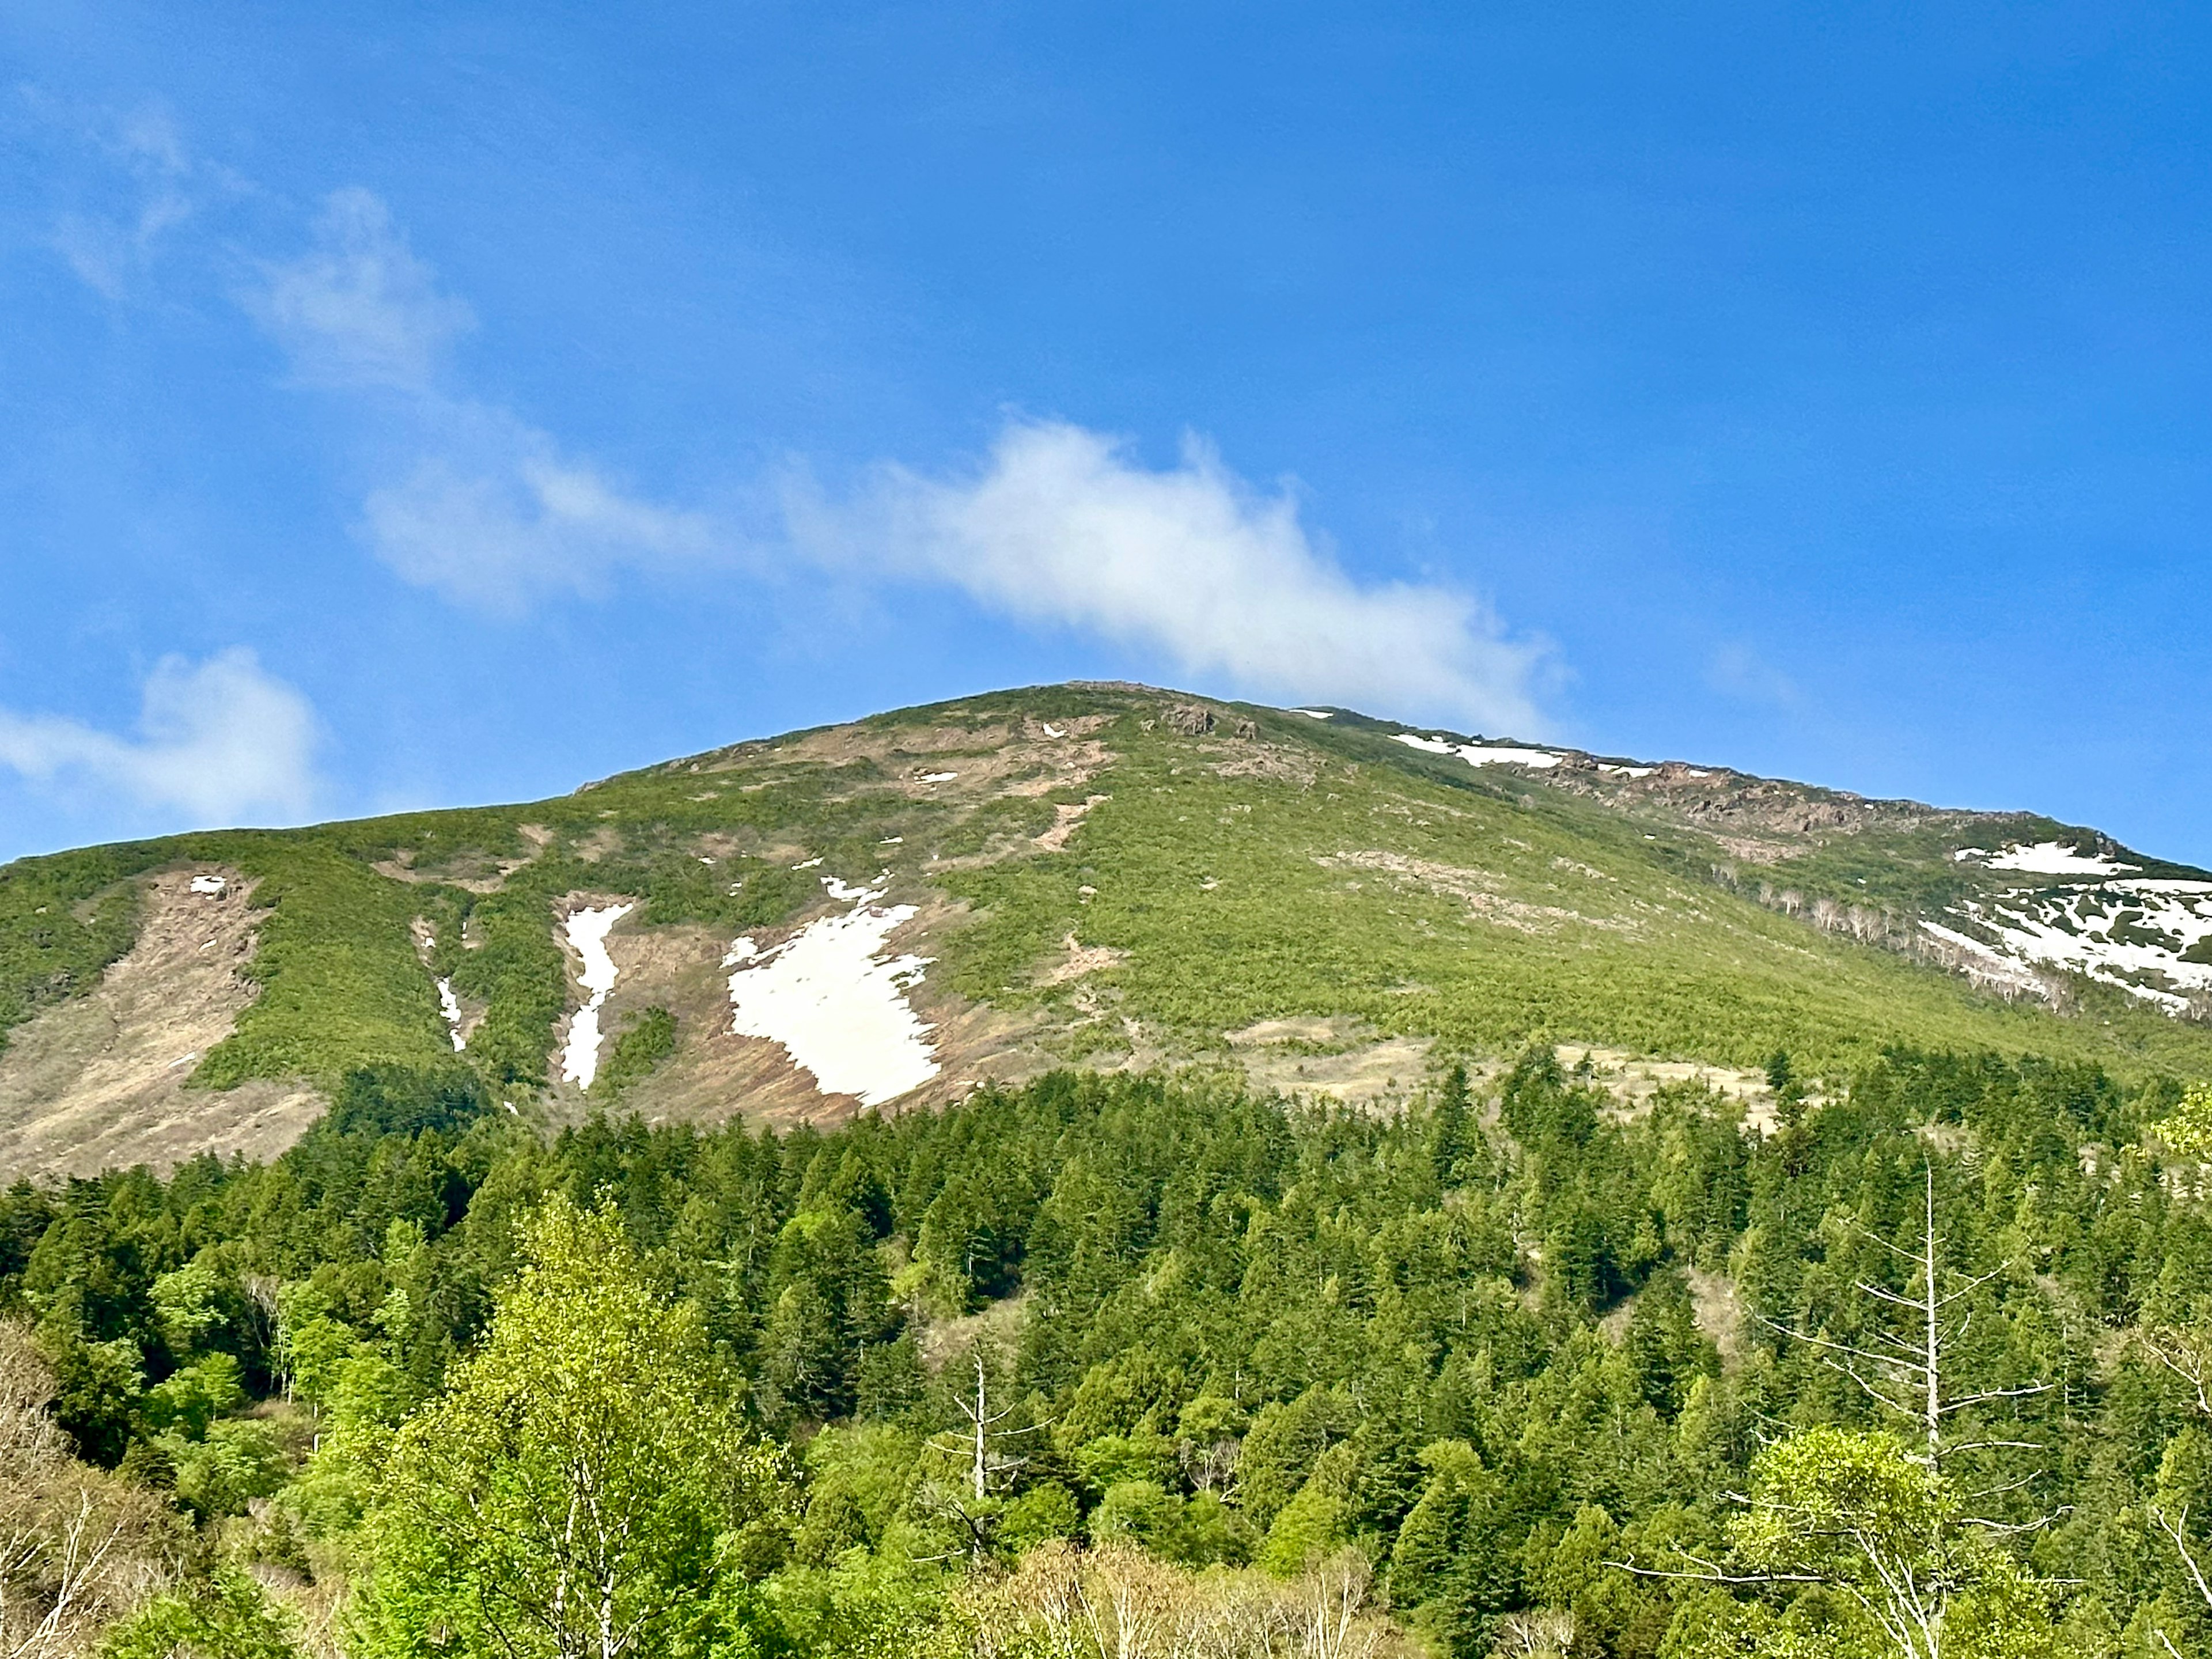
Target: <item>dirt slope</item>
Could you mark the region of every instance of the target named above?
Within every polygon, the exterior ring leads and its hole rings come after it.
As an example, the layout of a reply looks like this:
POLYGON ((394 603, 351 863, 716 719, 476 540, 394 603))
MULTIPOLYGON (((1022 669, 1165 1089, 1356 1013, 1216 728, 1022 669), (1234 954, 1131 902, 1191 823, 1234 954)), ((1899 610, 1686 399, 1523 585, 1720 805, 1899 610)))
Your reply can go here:
POLYGON ((325 1108, 322 1097, 302 1085, 252 1082, 223 1093, 185 1087, 201 1057, 229 1034, 256 989, 235 971, 251 959, 254 941, 250 893, 234 872, 204 865, 173 869, 146 878, 143 933, 88 995, 48 1010, 13 1032, 0 1060, 0 1170, 9 1174, 79 1174, 143 1163, 163 1168, 204 1150, 270 1157, 289 1145, 325 1108))

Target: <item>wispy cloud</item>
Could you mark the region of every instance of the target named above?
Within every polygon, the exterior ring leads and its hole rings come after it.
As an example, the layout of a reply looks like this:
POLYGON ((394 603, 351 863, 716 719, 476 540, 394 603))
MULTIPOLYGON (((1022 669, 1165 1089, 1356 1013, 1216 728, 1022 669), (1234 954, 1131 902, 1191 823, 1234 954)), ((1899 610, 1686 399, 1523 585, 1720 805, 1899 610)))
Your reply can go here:
POLYGON ((1223 678, 1259 694, 1453 716, 1482 729, 1534 734, 1544 726, 1530 688, 1543 656, 1540 647, 1510 639, 1475 596, 1439 585, 1356 581, 1304 526, 1293 492, 1261 493, 1236 476, 1203 441, 1187 439, 1179 465, 1148 470, 1114 438, 1066 422, 1016 421, 1006 427, 982 467, 969 477, 942 480, 888 466, 855 501, 834 504, 802 488, 791 493, 789 513, 795 543, 811 556, 846 569, 950 582, 989 608, 1027 623, 1077 628, 1162 654, 1181 672, 1223 678))
POLYGON ((441 404, 417 411, 426 435, 434 432, 444 441, 416 460, 404 477, 371 490, 363 503, 359 531, 370 547, 401 578, 477 609, 504 615, 520 614, 536 599, 555 590, 595 595, 624 567, 672 568, 706 562, 726 541, 706 514, 658 505, 622 490, 589 462, 562 456, 553 437, 501 410, 475 404, 441 404))
POLYGON ((1734 700, 1780 708, 1796 708, 1802 696, 1792 678, 1771 665, 1751 647, 1739 642, 1725 645, 1713 653, 1707 664, 1705 679, 1708 688, 1734 700))
POLYGON ((307 250, 291 259, 264 264, 246 307, 285 351, 295 379, 305 386, 368 398, 378 453, 399 458, 387 479, 366 492, 356 528, 368 547, 403 579, 477 610, 516 616, 549 592, 595 592, 624 566, 665 567, 705 562, 725 540, 706 514, 655 503, 626 489, 594 463, 564 453, 556 439, 508 409, 468 397, 455 387, 449 349, 475 322, 466 302, 441 290, 432 269, 416 255, 384 203, 370 191, 351 187, 327 198, 307 250))
MULTIPOLYGON (((353 526, 363 545, 402 579, 481 613, 520 617, 549 596, 603 594, 626 572, 817 569, 862 586, 921 582, 948 586, 1017 624, 1080 630, 1163 659, 1176 672, 1266 696, 1342 702, 1534 736, 1545 728, 1534 688, 1548 660, 1540 643, 1511 637, 1477 595, 1448 584, 1358 580, 1304 523, 1293 490, 1254 489, 1196 438, 1171 467, 1147 468, 1121 440, 1065 422, 1010 421, 979 467, 956 477, 884 465, 849 499, 788 487, 771 528, 740 525, 726 514, 654 498, 513 409, 473 393, 455 361, 455 345, 477 325, 472 308, 444 286, 379 195, 352 186, 325 198, 300 250, 254 262, 240 303, 284 355, 293 385, 343 400, 354 419, 365 482, 353 526)), ((173 135, 152 125, 133 142, 155 174, 191 169, 173 135)))
POLYGON ((226 170, 201 162, 190 152, 171 114, 159 105, 146 105, 120 114, 67 105, 31 88, 21 88, 20 98, 45 125, 64 130, 107 159, 114 169, 99 206, 77 206, 57 215, 46 240, 77 277, 112 302, 125 301, 149 271, 170 234, 196 215, 207 197, 236 193, 241 182, 226 170))
POLYGON ((328 197, 315 222, 312 246, 293 260, 264 264, 261 284, 246 294, 247 306, 288 354, 295 374, 304 384, 338 390, 385 389, 428 396, 434 391, 448 343, 475 324, 466 302, 439 291, 432 269, 416 256, 381 199, 365 189, 349 187, 328 197))
POLYGON ((118 737, 66 717, 0 711, 0 765, 36 786, 63 791, 92 791, 163 815, 179 815, 194 828, 248 821, 295 821, 309 814, 319 791, 314 763, 319 727, 310 704, 296 690, 264 672, 252 652, 240 647, 195 664, 176 656, 160 662, 145 683, 136 736, 118 737))

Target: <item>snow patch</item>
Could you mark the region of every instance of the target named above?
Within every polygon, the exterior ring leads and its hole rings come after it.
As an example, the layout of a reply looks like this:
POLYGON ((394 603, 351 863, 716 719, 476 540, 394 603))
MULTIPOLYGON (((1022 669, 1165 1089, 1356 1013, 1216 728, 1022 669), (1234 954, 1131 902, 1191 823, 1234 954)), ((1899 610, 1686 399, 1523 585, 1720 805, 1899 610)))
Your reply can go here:
POLYGON ((750 935, 738 937, 726 957, 733 1034, 766 1038, 782 1046, 794 1064, 811 1073, 821 1093, 853 1095, 870 1107, 893 1100, 936 1077, 940 1070, 931 1041, 932 1027, 914 1012, 906 998, 932 960, 914 954, 886 955, 888 935, 918 913, 913 904, 882 905, 884 882, 862 889, 830 877, 821 878, 829 896, 851 908, 813 920, 781 944, 763 951, 750 935))
POLYGON ((589 994, 586 1003, 572 1016, 563 1055, 562 1079, 588 1091, 595 1079, 601 1039, 599 1013, 618 974, 604 942, 613 926, 635 907, 626 904, 585 908, 570 915, 564 925, 564 935, 584 963, 578 983, 589 994))
POLYGON ((1508 745, 1454 743, 1448 739, 1425 737, 1412 733, 1398 733, 1395 740, 1425 752, 1442 756, 1455 755, 1477 768, 1490 764, 1510 764, 1545 770, 1559 765, 1563 757, 1549 751, 1508 745))
POLYGON ((796 872, 817 867, 824 862, 823 856, 817 856, 794 865, 792 868, 796 872))
POLYGON ((1953 912, 1996 935, 1999 949, 2016 958, 2086 975, 2176 1014, 2188 1010, 2192 994, 2212 994, 2212 964, 2184 958, 2212 937, 2212 883, 2171 879, 2106 881, 2053 893, 2046 890, 2017 889, 1984 901, 1966 900, 1953 912))
POLYGON ((1064 731, 1048 722, 1042 724, 1042 730, 1048 737, 1056 739, 1065 738, 1066 734, 1064 731))
POLYGON ((1333 718, 1333 712, 1327 710, 1304 708, 1297 708, 1291 711, 1318 720, 1327 720, 1333 718))
POLYGON ((2099 855, 2085 855, 2071 846, 2055 842, 2046 842, 2030 846, 2015 844, 1986 860, 1990 868, 2032 873, 2087 877, 2106 877, 2135 872, 2142 866, 2118 863, 2099 855))
POLYGON ((465 1050, 466 1039, 461 1029, 462 1013, 450 977, 441 976, 437 981, 441 1013, 448 1026, 453 1050, 458 1053, 465 1050))
POLYGON ((940 771, 923 774, 920 781, 928 785, 953 781, 959 775, 956 771, 940 771))
POLYGON ((1658 769, 1655 767, 1599 763, 1596 769, 1603 773, 1626 776, 1632 780, 1644 778, 1653 775, 1658 769))
POLYGON ((202 874, 192 877, 189 890, 195 894, 220 896, 227 889, 226 878, 217 875, 202 874))

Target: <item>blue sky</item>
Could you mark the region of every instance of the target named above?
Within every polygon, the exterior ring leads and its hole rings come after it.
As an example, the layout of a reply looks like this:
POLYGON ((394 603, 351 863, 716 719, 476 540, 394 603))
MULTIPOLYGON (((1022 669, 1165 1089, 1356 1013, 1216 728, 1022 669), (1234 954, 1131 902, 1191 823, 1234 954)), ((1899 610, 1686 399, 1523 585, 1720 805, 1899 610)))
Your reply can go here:
POLYGON ((1799 777, 1870 793, 2049 811, 2167 856, 2212 863, 2211 403, 2212 32, 2186 8, 873 6, 85 6, 17 0, 0 35, 0 855, 204 823, 283 820, 532 795, 715 743, 1011 683, 1121 676, 1799 777))

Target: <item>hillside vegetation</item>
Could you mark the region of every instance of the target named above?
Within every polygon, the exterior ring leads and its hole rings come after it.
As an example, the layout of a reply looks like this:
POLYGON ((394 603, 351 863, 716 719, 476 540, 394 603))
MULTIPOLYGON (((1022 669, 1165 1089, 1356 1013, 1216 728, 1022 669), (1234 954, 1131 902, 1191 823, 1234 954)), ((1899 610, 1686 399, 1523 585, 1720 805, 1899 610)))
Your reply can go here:
POLYGON ((1859 799, 1687 765, 1648 766, 1115 686, 1014 691, 690 757, 540 802, 271 832, 216 832, 21 861, 0 872, 0 1101, 100 1136, 96 1159, 52 1150, 0 1194, 0 1653, 114 1659, 2179 1659, 2212 1648, 2212 1035, 2187 995, 2198 878, 2064 825, 1859 799), (106 1084, 160 1133, 100 1123, 106 1084), (170 988, 191 1015, 131 1031, 170 988), (252 1136, 222 1113, 260 1100, 252 1136))
MULTIPOLYGON (((1060 1073, 945 1109, 783 1135, 594 1120, 545 1143, 497 1107, 465 1066, 355 1073, 326 1120, 276 1161, 115 1174, 0 1200, 0 1300, 52 1407, 135 1581, 100 1582, 100 1613, 71 1639, 115 1652, 437 1654, 1536 1654, 1690 1659, 1712 1655, 2104 1659, 2209 1650, 2212 1613, 2188 1571, 2211 1546, 2212 1437, 2197 1390, 2212 1352, 2212 1234, 2200 1194, 2212 1098, 2124 1086, 2087 1067, 1892 1053, 1813 1108, 1775 1057, 1784 1127, 1763 1138, 1708 1092, 1677 1087, 1633 1119, 1538 1049, 1480 1098, 1450 1078, 1401 1115, 1322 1111, 1227 1088, 1060 1073), (1905 1371, 1838 1355, 1919 1343, 1920 1256, 1932 1232, 1944 1365, 1941 1437, 1929 1443, 1905 1371), (1884 1630, 1881 1570, 1912 1574, 1933 1638, 1884 1630)), ((56 1600, 67 1571, 52 1542, 9 1568, 11 1639, 56 1600)))
MULTIPOLYGON (((438 979, 473 1012, 465 1061, 521 1111, 562 1092, 550 1060, 576 993, 556 924, 585 898, 634 902, 615 945, 682 957, 700 985, 738 933, 772 938, 830 906, 822 878, 878 885, 923 913, 907 935, 930 961, 923 991, 933 1024, 983 1007, 1000 1017, 943 1044, 945 1099, 961 1077, 1032 1075, 1048 1064, 1227 1063, 1226 1036, 1267 1022, 1332 1022, 1322 1041, 1340 1048, 1395 1037, 1433 1043, 1429 1062, 1511 1055, 1533 1037, 1744 1068, 1786 1047, 1808 1074, 1839 1076, 1892 1043, 2094 1062, 2128 1079, 2212 1073, 2212 1027, 2166 1016, 2114 986, 2046 974, 2053 995, 1997 994, 1918 958, 1915 907, 1951 904, 1991 878, 1953 849, 2072 832, 2039 820, 1940 812, 1676 767, 1630 783, 1622 767, 1529 772, 1423 752, 1384 723, 1187 700, 1136 688, 1054 687, 980 697, 680 760, 527 805, 422 813, 298 830, 197 835, 20 861, 0 871, 0 1024, 15 1024, 88 991, 131 945, 144 872, 189 864, 249 884, 260 917, 252 1006, 189 1073, 199 1091, 300 1077, 326 1091, 361 1066, 429 1064, 452 1053, 438 979), (1820 891, 1857 892, 1858 936, 1808 924, 1820 891)), ((659 1054, 711 1069, 736 1047, 704 1000, 671 1013, 659 1054)), ((705 1085, 665 1110, 711 1119, 750 1109, 741 1091, 705 1085)), ((637 1110, 664 1110, 653 1075, 624 1077, 637 1110)), ((834 1119, 854 1103, 824 1096, 814 1115, 834 1119)))

